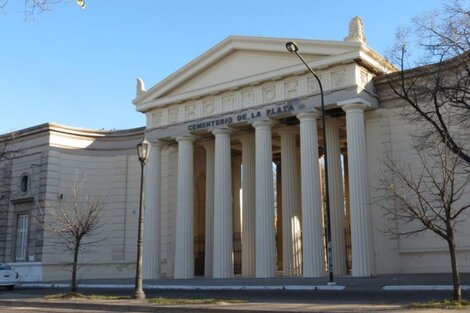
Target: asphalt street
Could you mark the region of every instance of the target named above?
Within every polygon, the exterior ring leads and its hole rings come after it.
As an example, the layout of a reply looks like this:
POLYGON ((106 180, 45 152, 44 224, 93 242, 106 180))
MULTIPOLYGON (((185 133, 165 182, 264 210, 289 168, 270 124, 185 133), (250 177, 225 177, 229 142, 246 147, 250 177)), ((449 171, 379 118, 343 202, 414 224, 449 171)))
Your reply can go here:
MULTIPOLYGON (((327 290, 305 291, 282 290, 266 291, 228 290, 213 290, 209 291, 201 290, 146 290, 147 298, 157 297, 174 298, 202 298, 225 299, 236 299, 251 302, 260 302, 273 303, 277 302, 296 303, 330 303, 379 304, 410 304, 416 302, 422 302, 441 299, 451 298, 453 292, 449 291, 396 291, 374 290, 363 290, 346 289, 344 290, 327 290)), ((61 288, 27 288, 19 287, 12 291, 0 290, 0 299, 22 299, 42 297, 52 294, 66 293, 69 289, 61 288)), ((79 291, 84 294, 94 295, 123 296, 129 296, 133 294, 133 289, 101 289, 85 288, 79 291)), ((463 291, 464 298, 470 298, 470 291, 463 291)))
MULTIPOLYGON (((448 299, 452 297, 452 290, 419 290, 420 286, 448 286, 451 282, 449 274, 403 274, 399 275, 383 275, 365 278, 337 277, 337 289, 323 290, 311 290, 304 288, 315 286, 328 287, 326 278, 315 279, 295 278, 256 279, 236 278, 227 280, 205 279, 179 280, 157 280, 145 282, 147 298, 163 297, 168 298, 189 298, 243 300, 240 304, 229 303, 225 305, 216 304, 202 306, 194 305, 183 306, 179 305, 162 306, 145 303, 138 303, 134 300, 107 300, 103 302, 86 300, 58 301, 45 300, 44 296, 54 294, 67 293, 69 288, 52 286, 67 286, 67 281, 36 284, 20 284, 12 292, 0 288, 0 313, 15 312, 41 313, 46 312, 82 313, 87 312, 114 312, 118 311, 133 312, 225 312, 234 310, 240 312, 390 312, 404 312, 412 303, 448 299), (419 287, 414 290, 384 290, 384 286, 419 287), (241 290, 227 290, 227 287, 241 287, 241 290), (253 290, 243 290, 247 287, 261 288, 253 290), (291 287, 301 288, 297 290, 285 290, 291 287), (268 289, 275 286, 276 290, 268 289)), ((133 293, 133 280, 92 280, 82 281, 81 293, 91 295, 122 296, 130 297, 133 293)), ((463 298, 470 299, 470 274, 462 274, 463 298)), ((425 310, 421 312, 441 312, 441 310, 425 310)))

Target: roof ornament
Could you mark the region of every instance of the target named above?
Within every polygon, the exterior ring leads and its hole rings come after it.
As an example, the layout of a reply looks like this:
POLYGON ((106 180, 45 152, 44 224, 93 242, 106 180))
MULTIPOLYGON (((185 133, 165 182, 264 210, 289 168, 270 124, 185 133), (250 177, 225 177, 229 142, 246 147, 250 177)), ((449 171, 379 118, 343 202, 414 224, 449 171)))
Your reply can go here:
POLYGON ((143 80, 139 78, 137 78, 136 92, 136 96, 139 96, 145 93, 146 92, 143 80))
POLYGON ((366 38, 364 34, 364 28, 362 20, 360 16, 355 16, 357 17, 352 18, 349 24, 349 32, 348 36, 344 38, 344 41, 351 42, 360 42, 365 44, 366 42, 366 38))

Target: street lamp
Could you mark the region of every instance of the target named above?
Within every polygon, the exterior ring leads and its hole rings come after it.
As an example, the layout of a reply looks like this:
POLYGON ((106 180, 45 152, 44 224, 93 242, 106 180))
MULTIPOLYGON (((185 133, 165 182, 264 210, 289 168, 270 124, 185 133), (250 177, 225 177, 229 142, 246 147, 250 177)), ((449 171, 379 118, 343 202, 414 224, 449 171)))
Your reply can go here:
POLYGON ((325 204, 327 219, 327 231, 326 235, 327 243, 328 268, 329 274, 329 279, 330 283, 334 283, 333 266, 332 246, 331 241, 331 226, 329 193, 328 172, 327 144, 326 141, 326 130, 324 101, 324 97, 323 88, 321 82, 319 78, 313 70, 308 64, 298 51, 299 49, 295 42, 286 42, 286 48, 290 53, 295 53, 307 68, 317 81, 319 86, 321 98, 322 124, 323 128, 322 134, 323 134, 324 157, 325 175, 325 204))
POLYGON ((144 138, 143 142, 138 144, 137 147, 138 158, 140 162, 141 166, 140 194, 139 211, 138 227, 137 250, 136 272, 135 283, 135 288, 134 299, 142 300, 145 299, 145 294, 143 290, 142 262, 143 248, 143 237, 144 215, 144 202, 143 204, 144 192, 143 186, 144 180, 144 167, 149 155, 149 142, 144 138))

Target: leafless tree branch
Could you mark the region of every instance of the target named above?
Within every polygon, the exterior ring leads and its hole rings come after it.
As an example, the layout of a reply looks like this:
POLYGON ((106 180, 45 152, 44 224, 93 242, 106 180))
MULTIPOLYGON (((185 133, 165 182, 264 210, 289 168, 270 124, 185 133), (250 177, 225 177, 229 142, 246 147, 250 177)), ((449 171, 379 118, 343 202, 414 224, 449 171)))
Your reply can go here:
POLYGON ((83 194, 83 186, 86 180, 83 178, 75 181, 71 189, 70 196, 66 196, 55 204, 45 203, 43 208, 40 209, 38 219, 40 225, 47 231, 57 236, 65 251, 73 256, 72 269, 71 292, 77 292, 77 273, 79 264, 78 261, 79 253, 90 249, 105 239, 96 234, 103 225, 101 221, 103 212, 102 209, 104 196, 92 197, 88 194, 83 194))
MULTIPOLYGON (((39 14, 47 11, 51 11, 51 8, 60 3, 68 1, 66 0, 23 0, 24 14, 26 20, 34 19, 35 16, 39 14)), ((0 0, 0 10, 5 10, 11 0, 0 0)), ((84 9, 86 6, 86 0, 75 0, 77 5, 84 9)))

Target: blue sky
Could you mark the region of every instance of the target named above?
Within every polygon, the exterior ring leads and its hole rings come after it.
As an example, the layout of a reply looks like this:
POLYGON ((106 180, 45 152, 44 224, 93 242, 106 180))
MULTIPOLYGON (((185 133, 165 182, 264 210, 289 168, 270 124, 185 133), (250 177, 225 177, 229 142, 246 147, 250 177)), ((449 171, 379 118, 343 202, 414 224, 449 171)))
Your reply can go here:
POLYGON ((22 9, 23 0, 10 0, 0 16, 0 134, 48 122, 54 122, 71 126, 99 129, 122 129, 143 126, 145 122, 144 115, 136 111, 131 101, 135 96, 135 77, 142 77, 149 88, 225 38, 230 35, 241 35, 334 40, 342 40, 347 34, 348 24, 351 18, 357 15, 362 17, 369 46, 383 54, 392 44, 397 27, 409 25, 412 16, 440 7, 445 0, 395 0, 391 1, 371 0, 358 1, 344 0, 327 1, 303 0, 165 0, 88 0, 86 9, 82 10, 71 0, 53 6, 52 11, 36 15, 34 20, 26 21, 22 9))

